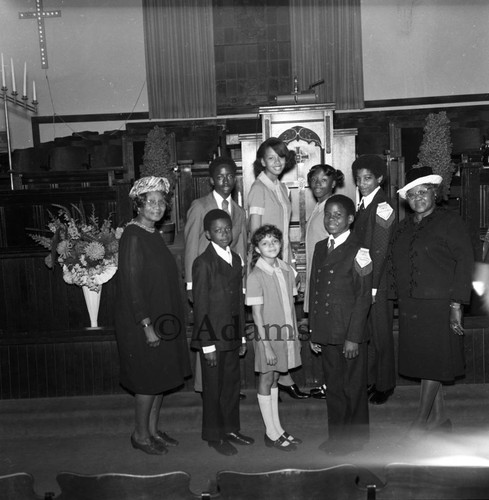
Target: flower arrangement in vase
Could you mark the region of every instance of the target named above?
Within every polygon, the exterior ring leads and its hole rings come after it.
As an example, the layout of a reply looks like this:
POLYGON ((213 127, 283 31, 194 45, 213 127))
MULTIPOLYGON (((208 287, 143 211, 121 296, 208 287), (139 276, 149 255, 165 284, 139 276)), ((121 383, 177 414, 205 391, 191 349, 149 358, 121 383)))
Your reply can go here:
MULTIPOLYGON (((100 225, 93 205, 91 215, 87 218, 82 204, 78 207, 72 203, 71 210, 64 206, 52 204, 59 209, 56 216, 49 210, 50 221, 47 225, 50 236, 46 236, 38 233, 30 234, 31 239, 51 252, 45 259, 45 263, 49 268, 53 268, 56 260, 62 268, 64 281, 69 284, 74 284, 83 288, 84 293, 90 313, 89 301, 99 301, 95 304, 97 313, 102 285, 111 279, 117 270, 119 241, 124 228, 113 228, 110 217, 106 219, 100 225)), ((94 320, 91 313, 91 320, 92 326, 96 326, 96 316, 94 320)))
POLYGON ((452 151, 452 143, 450 133, 450 121, 445 111, 437 113, 431 113, 427 116, 424 128, 424 133, 418 156, 419 163, 412 166, 415 168, 422 166, 427 166, 432 168, 434 174, 439 174, 442 178, 442 194, 444 199, 448 198, 452 176, 456 169, 451 157, 452 151))

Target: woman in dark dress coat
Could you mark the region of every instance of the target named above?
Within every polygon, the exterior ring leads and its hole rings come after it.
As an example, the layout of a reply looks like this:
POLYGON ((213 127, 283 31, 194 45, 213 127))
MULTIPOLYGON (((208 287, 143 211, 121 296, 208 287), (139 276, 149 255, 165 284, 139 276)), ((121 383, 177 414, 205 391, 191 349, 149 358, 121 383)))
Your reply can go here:
POLYGON ((160 177, 145 177, 136 181, 129 195, 133 200, 137 215, 125 228, 120 241, 117 281, 116 317, 115 323, 120 362, 120 382, 123 387, 135 395, 135 429, 131 437, 132 446, 150 454, 167 454, 167 446, 174 446, 179 443, 157 428, 164 393, 183 385, 185 377, 191 375, 179 279, 176 263, 155 225, 164 215, 169 187, 168 180, 160 177))
POLYGON ((456 378, 464 375, 462 304, 468 302, 470 298, 474 254, 468 231, 462 219, 452 212, 436 206, 438 188, 442 180, 441 176, 432 174, 431 167, 412 168, 406 175, 406 185, 398 191, 400 197, 407 200, 414 213, 402 221, 393 239, 392 254, 392 268, 399 306, 399 374, 421 380, 420 401, 417 414, 408 437, 420 438, 426 430, 451 430, 451 423, 445 413, 442 383, 453 383, 456 378))

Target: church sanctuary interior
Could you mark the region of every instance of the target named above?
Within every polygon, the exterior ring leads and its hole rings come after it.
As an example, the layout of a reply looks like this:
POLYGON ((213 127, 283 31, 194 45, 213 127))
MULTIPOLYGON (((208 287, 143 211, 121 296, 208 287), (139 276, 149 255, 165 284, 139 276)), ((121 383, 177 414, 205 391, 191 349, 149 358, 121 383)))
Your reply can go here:
MULTIPOLYGON (((385 191, 399 222, 410 215, 408 205, 397 196, 407 173, 418 165, 421 147, 445 147, 448 182, 443 205, 464 219, 474 248, 477 270, 489 271, 489 168, 489 59, 481 53, 489 48, 489 2, 481 0, 57 0, 2 0, 0 7, 1 98, 0 105, 0 500, 243 499, 489 499, 489 314, 487 293, 474 289, 469 304, 463 305, 465 376, 443 387, 451 427, 427 433, 418 441, 406 438, 419 404, 420 382, 397 375, 395 391, 385 404, 369 404, 370 439, 363 448, 347 453, 326 453, 317 447, 329 436, 326 400, 317 398, 295 399, 282 391, 279 405, 284 426, 304 441, 288 454, 264 445, 264 427, 257 401, 257 382, 252 341, 248 338, 246 355, 240 359, 241 383, 240 419, 242 432, 255 438, 253 446, 241 446, 235 456, 219 455, 201 439, 202 403, 191 376, 180 389, 164 395, 160 426, 181 443, 164 455, 151 455, 132 448, 130 438, 134 423, 134 398, 119 385, 119 358, 115 332, 116 280, 106 276, 96 293, 69 282, 55 255, 42 245, 42 237, 52 237, 52 219, 63 206, 78 220, 93 214, 99 224, 110 217, 109 235, 115 235, 135 216, 129 194, 134 181, 147 174, 151 158, 156 165, 153 175, 175 175, 171 209, 158 228, 180 270, 182 299, 192 368, 197 354, 190 348, 194 311, 185 298, 184 261, 184 228, 192 201, 211 192, 208 167, 214 157, 230 157, 238 165, 233 200, 247 212, 248 195, 255 178, 253 165, 259 145, 268 137, 280 137, 295 154, 296 166, 282 176, 291 198, 290 240, 301 284, 306 272, 305 227, 316 203, 307 182, 307 172, 316 163, 328 163, 345 174, 344 184, 335 191, 360 202, 350 166, 360 154, 380 155, 386 165, 385 191)), ((301 336, 302 366, 290 372, 295 382, 305 393, 323 383, 321 358, 311 351, 306 327, 301 336)), ((393 334, 397 361, 399 314, 395 306, 393 334)), ((303 318, 303 285, 296 299, 297 317, 303 318)), ((246 310, 247 331, 254 329, 251 313, 246 310)))

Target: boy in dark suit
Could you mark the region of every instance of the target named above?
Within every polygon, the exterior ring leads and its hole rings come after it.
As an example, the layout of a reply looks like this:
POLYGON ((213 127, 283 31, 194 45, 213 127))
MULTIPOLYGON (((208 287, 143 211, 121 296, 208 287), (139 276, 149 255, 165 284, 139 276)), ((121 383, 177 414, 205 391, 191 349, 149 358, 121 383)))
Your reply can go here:
POLYGON ((395 360, 393 330, 393 301, 388 299, 386 268, 388 254, 395 225, 395 213, 386 196, 381 186, 386 178, 387 170, 385 160, 375 154, 368 154, 359 156, 352 164, 352 172, 359 191, 362 196, 353 227, 353 231, 363 247, 368 248, 373 262, 372 304, 367 321, 367 334, 369 338, 368 351, 368 383, 369 403, 374 404, 384 404, 393 392, 396 384, 395 360))
MULTIPOLYGON (((209 181, 213 188, 210 193, 193 201, 187 213, 187 218, 184 230, 185 250, 184 258, 185 276, 188 300, 193 303, 192 267, 195 259, 204 252, 209 243, 204 231, 203 220, 206 213, 214 209, 222 209, 230 214, 232 222, 232 238, 230 246, 231 250, 235 252, 245 261, 247 253, 247 228, 245 211, 233 200, 231 196, 236 184, 236 176, 237 166, 233 159, 228 157, 216 157, 209 165, 209 181)), ((194 388, 196 392, 202 392, 202 378, 199 358, 197 358, 194 374, 194 388)), ((245 395, 241 392, 240 397, 244 399, 245 395)))
POLYGON ((206 238, 210 241, 205 251, 195 259, 192 270, 194 309, 194 326, 191 346, 199 350, 202 369, 202 391, 203 407, 202 438, 219 453, 228 456, 236 454, 237 450, 231 443, 242 445, 251 445, 255 440, 240 433, 239 403, 240 395, 240 371, 239 356, 246 352, 244 337, 243 261, 240 256, 230 250, 232 235, 232 222, 229 213, 219 209, 213 209, 204 216, 203 225, 206 238))
POLYGON ((369 419, 366 380, 367 349, 365 331, 365 324, 371 301, 372 263, 368 250, 362 247, 354 235, 350 233, 350 227, 354 220, 355 206, 351 199, 342 195, 334 195, 327 200, 324 210, 324 224, 331 237, 316 244, 311 271, 309 310, 309 323, 311 335, 311 349, 316 353, 321 353, 325 382, 328 388, 327 397, 329 439, 320 445, 320 449, 329 453, 347 453, 361 448, 369 439, 369 419))
POLYGON ((232 222, 232 240, 230 244, 231 250, 235 252, 245 261, 247 250, 247 231, 245 211, 230 197, 236 185, 236 173, 237 167, 233 159, 226 157, 218 157, 209 164, 209 180, 213 190, 208 194, 193 201, 187 213, 187 218, 184 230, 185 248, 184 264, 185 268, 185 278, 188 297, 191 303, 193 299, 192 267, 194 260, 207 249, 208 244, 203 225, 203 217, 212 209, 222 209, 230 215, 232 222))

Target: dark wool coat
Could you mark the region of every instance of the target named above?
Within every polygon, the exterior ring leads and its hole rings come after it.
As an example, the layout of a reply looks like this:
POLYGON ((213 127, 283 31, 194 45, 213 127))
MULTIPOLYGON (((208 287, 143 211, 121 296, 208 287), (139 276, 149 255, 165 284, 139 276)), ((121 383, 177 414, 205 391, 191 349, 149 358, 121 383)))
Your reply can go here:
POLYGON ((420 299, 447 299, 458 302, 468 303, 470 299, 472 276, 474 261, 474 254, 469 233, 464 222, 456 213, 437 207, 434 212, 423 219, 419 224, 415 224, 411 215, 402 221, 394 237, 392 255, 393 266, 392 271, 393 282, 398 297, 408 297, 420 299))
POLYGON ((375 195, 371 203, 363 210, 358 211, 353 226, 353 232, 357 237, 363 247, 368 248, 373 264, 373 274, 372 279, 374 288, 381 290, 387 290, 386 267, 390 243, 395 227, 395 213, 386 196, 383 190, 379 189, 375 195), (390 208, 391 214, 388 216, 390 208))
POLYGON ((311 341, 320 344, 342 344, 347 340, 358 343, 365 341, 365 325, 371 302, 372 276, 372 265, 371 261, 362 267, 358 264, 357 255, 361 246, 354 234, 350 234, 346 241, 337 247, 328 255, 328 240, 319 241, 316 245, 312 263, 309 308, 309 322, 311 333, 311 341))
POLYGON ((167 247, 159 232, 150 233, 135 225, 127 225, 120 240, 118 270, 116 274, 117 286, 116 302, 114 307, 116 335, 120 359, 120 381, 122 386, 137 394, 157 394, 178 387, 184 383, 184 378, 191 374, 182 296, 180 292, 181 282, 175 259, 167 247), (146 343, 146 337, 140 321, 149 317, 154 325, 155 332, 163 337, 158 347, 149 347, 146 343))

